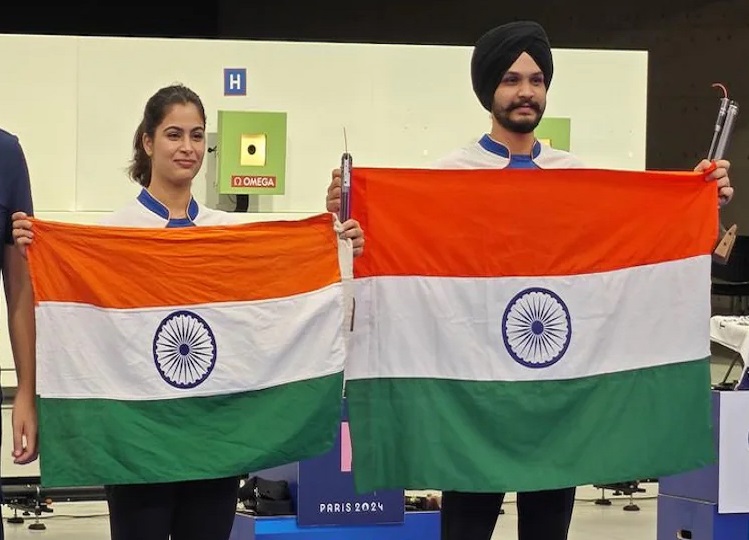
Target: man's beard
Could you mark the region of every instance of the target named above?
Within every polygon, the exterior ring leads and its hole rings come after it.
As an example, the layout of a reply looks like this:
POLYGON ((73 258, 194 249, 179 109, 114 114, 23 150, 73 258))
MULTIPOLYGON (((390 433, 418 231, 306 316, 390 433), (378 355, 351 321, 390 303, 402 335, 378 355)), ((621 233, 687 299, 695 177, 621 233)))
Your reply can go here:
POLYGON ((533 132, 540 122, 542 118, 545 107, 540 106, 537 102, 526 101, 525 102, 513 103, 509 108, 502 108, 495 102, 492 108, 492 113, 500 125, 511 132, 523 134, 527 134, 533 132), (535 118, 525 118, 519 121, 511 120, 510 115, 514 110, 527 105, 538 114, 535 118))

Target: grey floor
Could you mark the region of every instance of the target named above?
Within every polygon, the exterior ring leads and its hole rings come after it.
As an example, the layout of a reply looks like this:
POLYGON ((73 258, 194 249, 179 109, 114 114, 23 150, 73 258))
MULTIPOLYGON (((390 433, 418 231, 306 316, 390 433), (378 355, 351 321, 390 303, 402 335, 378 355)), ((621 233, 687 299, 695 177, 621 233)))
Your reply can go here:
MULTIPOLYGON (((642 484, 647 493, 638 494, 634 501, 640 511, 624 511, 624 507, 629 504, 629 497, 612 497, 611 492, 606 492, 606 497, 612 501, 611 506, 598 506, 593 501, 600 496, 600 492, 590 487, 579 488, 569 538, 571 540, 656 540, 656 512, 657 484, 642 484)), ((500 516, 492 540, 517 540, 517 516, 515 504, 510 504, 505 507, 505 515, 500 516)))
MULTIPOLYGON (((635 498, 640 510, 636 512, 627 512, 622 509, 629 502, 627 497, 611 497, 611 492, 607 493, 607 498, 611 498, 612 506, 597 506, 592 502, 599 494, 591 488, 581 488, 573 519, 569 540, 654 540, 656 536, 656 494, 655 486, 648 484, 644 486, 648 492, 635 498)), ((109 538, 108 529, 108 522, 105 503, 63 503, 54 505, 55 513, 39 520, 47 526, 45 531, 29 531, 28 526, 34 519, 18 525, 5 524, 6 540, 34 538, 53 540, 105 540, 109 538)), ((505 513, 499 520, 492 540, 517 540, 516 526, 517 522, 516 508, 511 498, 505 506, 505 513)), ((9 514, 6 509, 3 513, 6 518, 9 514)))

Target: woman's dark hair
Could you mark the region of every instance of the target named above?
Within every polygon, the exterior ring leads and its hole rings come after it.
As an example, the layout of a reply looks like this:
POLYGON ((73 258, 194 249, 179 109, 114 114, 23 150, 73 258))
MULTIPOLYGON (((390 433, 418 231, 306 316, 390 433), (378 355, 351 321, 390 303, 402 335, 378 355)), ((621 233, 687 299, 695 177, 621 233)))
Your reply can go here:
POLYGON ((174 85, 159 89, 148 101, 145 107, 143 118, 136 131, 133 142, 133 156, 128 171, 129 176, 135 181, 144 187, 148 187, 151 180, 151 159, 146 152, 143 146, 143 135, 147 134, 153 140, 156 128, 162 122, 172 106, 176 104, 186 105, 191 103, 196 106, 205 124, 206 117, 202 101, 196 93, 182 85, 174 85))

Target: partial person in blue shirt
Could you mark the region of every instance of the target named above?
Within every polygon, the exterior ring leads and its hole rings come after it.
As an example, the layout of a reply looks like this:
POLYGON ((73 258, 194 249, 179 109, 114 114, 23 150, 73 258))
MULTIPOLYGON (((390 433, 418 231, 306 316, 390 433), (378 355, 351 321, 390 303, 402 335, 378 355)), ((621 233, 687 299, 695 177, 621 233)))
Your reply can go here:
MULTIPOLYGON (((33 208, 29 174, 24 153, 17 137, 0 128, 0 230, 4 243, 0 258, 7 311, 11 347, 17 375, 17 390, 14 400, 12 417, 13 447, 12 453, 15 463, 24 464, 34 461, 37 456, 37 419, 35 401, 35 327, 33 293, 26 261, 14 244, 12 233, 11 215, 19 210, 32 216, 33 208)), ((0 519, 0 540, 4 538, 3 525, 0 519)))

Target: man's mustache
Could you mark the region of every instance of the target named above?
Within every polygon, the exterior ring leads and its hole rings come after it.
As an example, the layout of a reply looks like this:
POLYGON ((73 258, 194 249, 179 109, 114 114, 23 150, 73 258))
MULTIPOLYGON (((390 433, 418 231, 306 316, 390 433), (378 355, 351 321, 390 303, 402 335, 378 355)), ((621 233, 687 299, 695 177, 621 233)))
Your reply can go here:
POLYGON ((540 113, 540 107, 537 103, 530 101, 525 101, 517 104, 513 104, 510 110, 514 110, 523 107, 527 106, 540 113))

